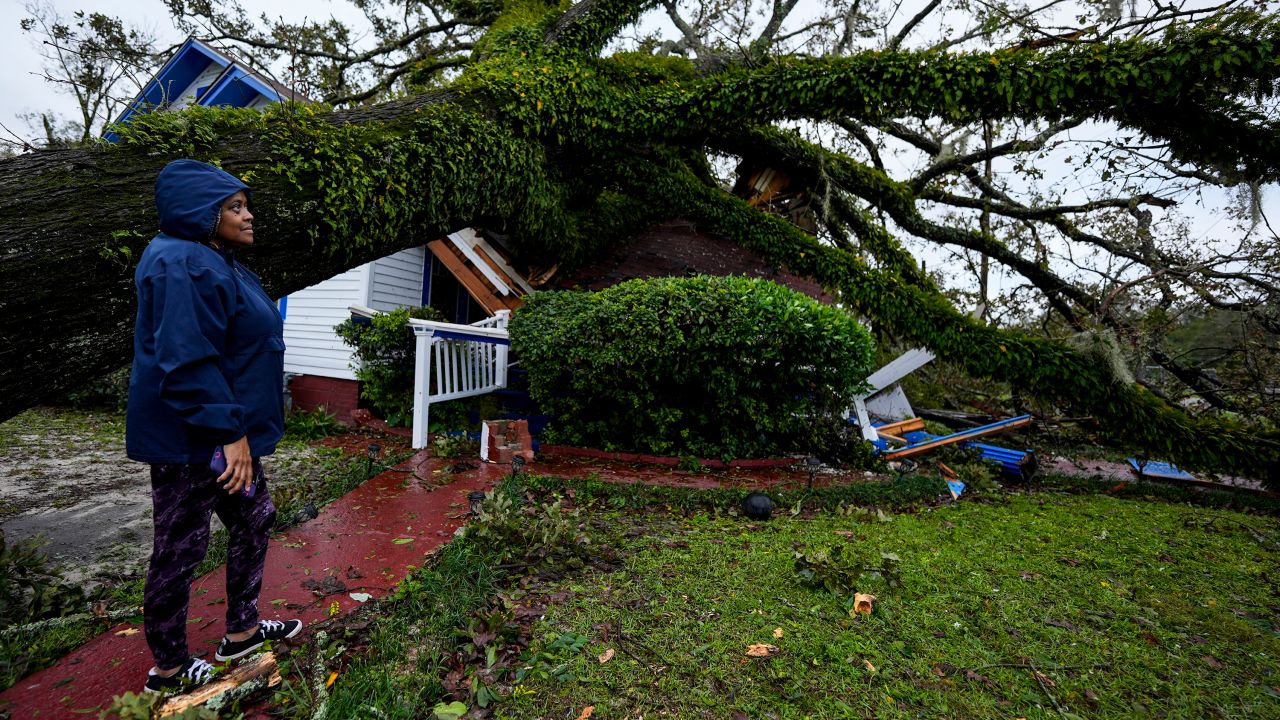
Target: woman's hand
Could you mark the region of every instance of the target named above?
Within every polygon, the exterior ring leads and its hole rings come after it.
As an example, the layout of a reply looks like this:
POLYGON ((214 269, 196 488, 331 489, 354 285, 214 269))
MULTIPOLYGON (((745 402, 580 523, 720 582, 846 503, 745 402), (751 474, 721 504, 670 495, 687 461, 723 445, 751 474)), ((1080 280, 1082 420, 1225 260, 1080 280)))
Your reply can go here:
POLYGON ((217 480, 227 492, 232 494, 243 491, 251 485, 254 479, 253 463, 250 449, 246 435, 235 442, 224 446, 223 450, 227 464, 227 468, 217 480))

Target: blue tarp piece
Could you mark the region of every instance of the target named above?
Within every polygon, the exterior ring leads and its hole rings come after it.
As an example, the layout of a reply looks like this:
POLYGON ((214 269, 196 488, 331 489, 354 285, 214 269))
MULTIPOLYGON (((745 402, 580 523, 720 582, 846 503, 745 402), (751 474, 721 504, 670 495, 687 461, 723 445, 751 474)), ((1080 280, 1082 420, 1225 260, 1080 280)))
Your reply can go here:
POLYGON ((958 499, 967 486, 962 482, 958 480, 947 480, 947 485, 952 495, 953 499, 958 499))
POLYGON ((1159 461, 1146 461, 1145 465, 1141 465, 1137 459, 1127 457, 1126 461, 1130 466, 1133 473, 1138 475, 1155 478, 1179 480, 1196 480, 1194 476, 1170 463, 1159 461))

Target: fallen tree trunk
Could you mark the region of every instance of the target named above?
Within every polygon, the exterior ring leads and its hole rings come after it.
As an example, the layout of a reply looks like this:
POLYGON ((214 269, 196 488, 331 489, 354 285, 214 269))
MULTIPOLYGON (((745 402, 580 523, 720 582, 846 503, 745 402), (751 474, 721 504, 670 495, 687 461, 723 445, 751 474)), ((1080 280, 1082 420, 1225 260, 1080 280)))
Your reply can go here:
POLYGON ((95 148, 40 151, 0 161, 0 420, 78 387, 130 362, 135 305, 132 273, 138 258, 159 227, 152 194, 156 175, 168 160, 189 156, 210 160, 248 181, 253 190, 257 242, 241 259, 261 276, 270 295, 277 298, 394 251, 420 244, 482 218, 508 217, 518 223, 522 198, 514 190, 512 177, 528 169, 531 159, 513 174, 441 172, 435 161, 446 161, 450 168, 485 168, 484 154, 503 152, 493 144, 501 137, 474 115, 450 128, 446 117, 383 131, 385 119, 420 113, 421 103, 402 103, 378 113, 360 111, 361 125, 348 124, 340 113, 310 123, 278 118, 252 118, 242 131, 219 136, 202 148, 180 139, 167 149, 139 141, 95 148), (334 207, 331 187, 397 184, 400 204, 386 202, 387 191, 352 200, 354 206, 334 207), (357 176, 360 166, 376 165, 385 148, 408 144, 395 157, 404 164, 357 176), (329 146, 325 153, 302 162, 303 150, 317 143, 329 146), (405 210, 413 193, 421 193, 425 209, 405 210))

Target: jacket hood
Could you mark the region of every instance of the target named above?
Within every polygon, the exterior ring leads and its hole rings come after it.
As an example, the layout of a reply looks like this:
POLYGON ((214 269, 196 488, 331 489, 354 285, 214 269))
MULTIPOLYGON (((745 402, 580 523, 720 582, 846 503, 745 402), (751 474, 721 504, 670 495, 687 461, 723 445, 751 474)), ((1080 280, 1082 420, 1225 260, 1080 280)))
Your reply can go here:
POLYGON ((245 183, 223 170, 203 162, 187 159, 180 159, 168 163, 157 176, 155 198, 160 220, 160 230, 169 236, 202 242, 210 238, 216 226, 222 202, 239 191, 245 191, 249 195, 249 188, 245 183))

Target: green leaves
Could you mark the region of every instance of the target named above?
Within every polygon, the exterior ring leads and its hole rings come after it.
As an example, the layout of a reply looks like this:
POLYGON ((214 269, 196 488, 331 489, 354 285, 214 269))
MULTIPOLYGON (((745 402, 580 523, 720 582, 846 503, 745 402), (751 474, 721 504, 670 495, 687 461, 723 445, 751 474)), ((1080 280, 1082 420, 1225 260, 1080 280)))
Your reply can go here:
POLYGON ((555 430, 563 441, 600 447, 699 457, 751 457, 820 447, 870 370, 872 344, 869 335, 850 314, 773 283, 746 278, 701 276, 626 282, 598 293, 543 293, 534 295, 513 319, 511 331, 514 350, 529 373, 531 394, 555 419, 555 430))
POLYGON ((431 320, 444 320, 438 311, 430 307, 414 308, 402 308, 377 315, 367 322, 348 319, 334 328, 336 334, 349 346, 353 348, 356 374, 361 383, 361 394, 394 426, 412 417, 413 400, 415 339, 407 323, 410 317, 431 320))

